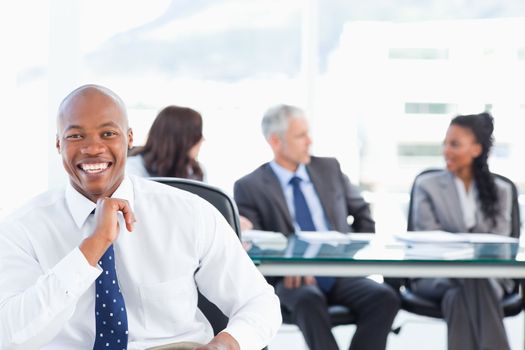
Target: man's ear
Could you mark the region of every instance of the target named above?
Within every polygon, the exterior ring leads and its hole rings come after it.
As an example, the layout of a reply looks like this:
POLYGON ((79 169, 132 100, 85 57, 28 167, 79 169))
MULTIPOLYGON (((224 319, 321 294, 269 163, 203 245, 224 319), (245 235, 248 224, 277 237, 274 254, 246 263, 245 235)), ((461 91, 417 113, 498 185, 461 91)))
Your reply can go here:
POLYGON ((60 141, 57 133, 56 138, 56 142, 55 146, 57 150, 58 154, 61 154, 61 146, 60 141))
POLYGON ((132 128, 128 128, 128 134, 127 132, 128 140, 128 150, 132 148, 133 146, 133 132, 132 128))
POLYGON ((275 150, 279 148, 281 144, 281 140, 276 133, 272 134, 268 137, 267 141, 273 150, 275 150))

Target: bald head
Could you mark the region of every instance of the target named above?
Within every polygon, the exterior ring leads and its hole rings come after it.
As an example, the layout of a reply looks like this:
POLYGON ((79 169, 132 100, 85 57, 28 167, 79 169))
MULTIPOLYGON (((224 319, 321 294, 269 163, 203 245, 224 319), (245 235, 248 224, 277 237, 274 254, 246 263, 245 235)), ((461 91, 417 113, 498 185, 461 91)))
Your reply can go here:
POLYGON ((97 101, 105 100, 113 105, 119 110, 126 128, 129 126, 126 109, 123 101, 115 92, 105 87, 93 84, 87 84, 77 88, 67 95, 62 101, 58 110, 57 120, 58 134, 60 134, 60 126, 65 116, 69 115, 73 112, 74 114, 74 109, 83 108, 86 103, 91 103, 96 100, 97 101))

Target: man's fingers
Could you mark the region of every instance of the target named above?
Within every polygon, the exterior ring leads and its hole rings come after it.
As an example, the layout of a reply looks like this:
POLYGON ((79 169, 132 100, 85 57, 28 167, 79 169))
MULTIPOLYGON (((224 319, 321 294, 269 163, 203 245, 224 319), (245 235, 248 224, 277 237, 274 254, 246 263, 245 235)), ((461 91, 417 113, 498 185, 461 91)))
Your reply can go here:
POLYGON ((291 278, 289 276, 285 276, 287 277, 284 277, 284 287, 288 289, 292 288, 291 287, 291 278))
POLYGON ((297 288, 301 286, 301 277, 299 276, 293 276, 291 277, 292 281, 292 288, 297 288))
POLYGON ((303 283, 301 282, 303 282, 303 278, 300 276, 295 276, 295 288, 299 288, 303 283))
POLYGON ((316 280, 315 277, 311 276, 306 276, 305 275, 304 280, 305 285, 314 285, 316 284, 316 280))
POLYGON ((300 276, 288 276, 284 277, 284 284, 285 288, 291 289, 294 288, 299 288, 302 284, 302 277, 300 276))
POLYGON ((136 221, 135 215, 131 208, 128 201, 123 199, 114 198, 110 198, 106 197, 107 198, 100 199, 97 203, 97 211, 103 211, 107 207, 111 208, 112 212, 118 212, 118 211, 122 212, 125 221, 126 227, 129 232, 133 231, 134 225, 136 221))
POLYGON ((285 288, 286 288, 290 289, 295 288, 295 280, 296 276, 287 276, 284 278, 284 282, 285 288))
POLYGON ((122 211, 126 225, 127 231, 132 232, 134 227, 134 223, 136 222, 135 216, 130 206, 128 201, 124 200, 119 200, 122 201, 123 206, 121 206, 120 210, 122 211))

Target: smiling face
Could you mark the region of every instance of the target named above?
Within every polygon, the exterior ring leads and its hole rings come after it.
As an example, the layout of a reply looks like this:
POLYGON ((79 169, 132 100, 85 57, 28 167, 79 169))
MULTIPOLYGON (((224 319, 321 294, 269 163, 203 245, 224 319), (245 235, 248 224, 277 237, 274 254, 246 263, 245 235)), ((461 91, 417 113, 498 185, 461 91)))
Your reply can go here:
POLYGON ((64 167, 69 177, 71 185, 80 193, 95 203, 99 198, 111 196, 123 180, 128 147, 132 146, 133 136, 132 131, 128 127, 127 117, 123 106, 107 92, 96 87, 87 87, 76 91, 64 101, 61 107, 58 119, 58 128, 56 146, 62 157, 64 167))
POLYGON ((468 128, 453 124, 448 128, 443 147, 443 153, 447 168, 451 172, 456 175, 462 177, 462 175, 470 175, 472 171, 473 160, 481 154, 482 148, 476 139, 473 132, 468 128))

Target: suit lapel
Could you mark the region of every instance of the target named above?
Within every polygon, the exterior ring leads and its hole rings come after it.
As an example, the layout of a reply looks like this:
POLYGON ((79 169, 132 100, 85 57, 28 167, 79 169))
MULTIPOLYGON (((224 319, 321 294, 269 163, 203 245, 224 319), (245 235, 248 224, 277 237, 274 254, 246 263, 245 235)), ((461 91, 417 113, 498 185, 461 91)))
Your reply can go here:
POLYGON ((281 185, 279 181, 268 163, 262 168, 263 172, 262 177, 267 190, 265 192, 267 196, 271 197, 270 202, 275 204, 283 214, 285 218, 287 223, 293 230, 294 226, 292 218, 287 205, 281 185))
POLYGON ((452 223, 452 227, 456 227, 459 228, 458 232, 466 232, 467 229, 464 223, 463 216, 463 211, 461 206, 458 192, 455 184, 453 175, 447 172, 445 176, 442 177, 440 182, 442 189, 441 193, 443 201, 447 210, 449 219, 452 223))
POLYGON ((330 181, 326 181, 326 175, 323 174, 323 169, 317 166, 317 163, 313 157, 311 163, 306 166, 308 173, 316 191, 322 206, 325 215, 329 221, 329 229, 334 229, 334 225, 335 221, 332 215, 334 211, 333 205, 333 201, 331 199, 335 198, 334 190, 332 185, 330 181))

